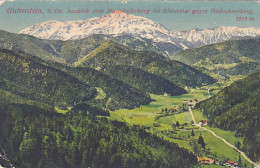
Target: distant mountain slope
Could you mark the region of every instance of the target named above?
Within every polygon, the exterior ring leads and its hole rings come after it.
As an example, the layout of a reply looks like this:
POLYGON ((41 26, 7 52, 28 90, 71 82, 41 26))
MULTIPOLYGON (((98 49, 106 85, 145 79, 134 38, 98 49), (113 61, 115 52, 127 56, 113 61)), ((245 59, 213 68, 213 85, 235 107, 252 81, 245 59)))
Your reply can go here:
POLYGON ((228 27, 220 26, 220 27, 205 29, 196 29, 185 31, 180 32, 176 31, 172 31, 173 35, 174 36, 181 42, 186 45, 187 42, 191 43, 191 47, 188 43, 187 45, 190 48, 195 48, 210 44, 218 43, 230 40, 239 39, 243 39, 255 37, 260 35, 260 29, 257 29, 253 27, 244 28, 236 27, 228 27), (186 42, 186 43, 183 41, 188 41, 186 42))
POLYGON ((162 54, 165 56, 168 55, 159 48, 155 46, 154 46, 150 40, 145 40, 138 38, 131 37, 126 35, 113 37, 114 36, 103 35, 99 34, 95 34, 85 38, 77 40, 69 40, 65 41, 55 40, 42 40, 45 42, 51 45, 55 50, 59 56, 61 58, 65 60, 67 64, 72 64, 77 61, 84 57, 93 51, 101 45, 104 41, 111 40, 115 41, 120 44, 127 46, 131 49, 139 51, 153 51, 162 54))
POLYGON ((181 87, 189 86, 190 87, 201 86, 205 84, 208 84, 216 82, 215 80, 208 76, 193 68, 192 67, 180 62, 171 60, 157 60, 147 65, 144 69, 146 71, 156 75, 161 76, 176 84, 181 87))
POLYGON ((244 146, 244 150, 248 153, 250 157, 256 161, 260 160, 260 146, 259 141, 255 140, 260 138, 260 130, 255 128, 260 128, 260 113, 259 115, 260 107, 260 71, 258 71, 241 80, 235 82, 231 85, 227 87, 222 90, 216 95, 206 100, 199 103, 197 107, 202 111, 204 115, 210 119, 210 125, 218 127, 227 130, 235 131, 237 135, 241 135, 245 136, 244 146))
POLYGON ((172 59, 178 60, 185 63, 190 65, 200 61, 202 60, 209 59, 212 63, 217 64, 226 64, 237 63, 241 62, 240 57, 244 57, 260 61, 260 38, 254 38, 256 39, 251 39, 239 40, 224 42, 216 44, 208 45, 198 48, 194 49, 186 50, 177 54, 172 57, 172 59))
POLYGON ((254 72, 258 69, 260 69, 260 62, 247 62, 243 63, 240 63, 237 65, 233 67, 227 69, 223 68, 219 68, 215 70, 215 72, 223 76, 228 77, 228 75, 241 75, 245 76, 254 72))
POLYGON ((175 55, 172 58, 193 66, 200 70, 204 71, 216 79, 227 78, 238 75, 242 75, 245 76, 259 69, 260 57, 260 37, 256 38, 239 40, 224 42, 216 44, 209 45, 194 49, 186 50, 175 55))
POLYGON ((0 76, 1 88, 26 98, 42 102, 53 105, 66 106, 64 107, 71 106, 78 103, 89 100, 95 97, 96 93, 96 90, 88 85, 82 82, 76 78, 67 74, 64 72, 54 68, 45 65, 30 58, 31 56, 26 57, 26 55, 15 53, 11 51, 5 50, 0 50, 0 76))
MULTIPOLYGON (((148 72, 164 78, 172 82, 177 84, 181 87, 186 86, 198 86, 204 84, 213 83, 214 81, 212 78, 185 64, 175 61, 171 61, 163 56, 153 52, 148 52, 134 51, 127 47, 112 41, 107 41, 102 43, 98 48, 85 57, 75 63, 75 66, 84 67, 84 66, 94 68, 98 70, 101 70, 106 73, 110 74, 117 73, 110 71, 106 72, 105 68, 109 67, 118 66, 122 67, 127 65, 127 67, 132 66, 132 70, 136 68, 142 69, 148 72)), ((131 80, 131 82, 135 81, 137 74, 135 74, 135 77, 129 72, 125 74, 131 76, 125 76, 123 80, 131 80)), ((153 82, 160 82, 155 80, 154 78, 153 82)), ((145 73, 141 73, 140 75, 145 73)), ((158 80, 159 78, 155 78, 158 80)), ((145 79, 145 77, 142 78, 145 79)))
POLYGON ((158 59, 167 59, 163 56, 153 52, 135 51, 123 45, 116 43, 113 41, 109 40, 104 42, 97 48, 89 54, 83 58, 74 63, 75 66, 79 66, 80 67, 85 66, 97 69, 101 69, 104 66, 109 66, 122 65, 131 66, 139 68, 141 68, 150 63, 158 59))
POLYGON ((29 54, 34 55, 44 60, 60 62, 65 62, 59 55, 51 45, 47 43, 43 40, 38 39, 32 36, 10 33, 0 30, 0 49, 6 49, 16 51, 22 51, 29 54))
POLYGON ((147 72, 141 69, 128 66, 116 65, 118 66, 106 66, 100 70, 116 78, 121 80, 126 83, 134 87, 149 93, 162 95, 165 93, 172 95, 178 95, 186 93, 184 89, 177 86, 173 83, 166 79, 156 75, 147 72))
POLYGON ((17 34, 5 32, 0 30, 0 49, 6 49, 16 51, 22 51, 33 55, 45 60, 65 63, 72 64, 78 60, 84 57, 90 53, 98 47, 105 41, 109 39, 121 44, 125 45, 134 50, 141 51, 153 51, 163 55, 167 57, 167 53, 161 50, 159 47, 155 46, 151 40, 138 38, 127 35, 116 36, 97 34, 91 35, 83 39, 62 41, 60 40, 45 40, 36 38, 32 36, 21 34, 17 34))

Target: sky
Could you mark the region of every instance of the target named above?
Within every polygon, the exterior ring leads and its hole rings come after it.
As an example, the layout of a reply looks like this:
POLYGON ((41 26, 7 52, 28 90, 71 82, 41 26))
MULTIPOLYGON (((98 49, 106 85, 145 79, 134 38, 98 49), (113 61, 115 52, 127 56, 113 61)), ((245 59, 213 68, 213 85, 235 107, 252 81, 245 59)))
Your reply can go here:
POLYGON ((108 9, 116 10, 131 9, 150 10, 148 14, 133 14, 147 18, 162 25, 170 30, 182 30, 199 29, 212 28, 222 26, 253 27, 260 29, 260 1, 166 1, 168 0, 160 1, 144 1, 126 0, 120 1, 114 0, 100 1, 86 1, 78 0, 74 1, 66 0, 42 0, 38 1, 34 0, 0 0, 0 29, 10 32, 16 33, 29 26, 46 21, 53 20, 59 21, 86 20, 95 17, 99 17, 105 15, 108 9), (248 10, 253 12, 250 14, 211 14, 211 9, 220 10, 229 10, 227 9, 236 10, 248 10), (42 13, 38 14, 18 13, 8 13, 8 10, 13 9, 19 9, 41 9, 42 13), (189 14, 170 14, 162 13, 164 9, 189 10, 189 14), (89 10, 89 13, 73 14, 67 14, 68 9, 76 10, 78 9, 89 10), (62 14, 48 13, 48 9, 54 10, 57 9, 64 11, 62 14), (93 10, 104 10, 104 13, 96 14, 98 13, 93 13, 93 10), (160 10, 160 13, 153 13, 153 9, 160 10), (240 17, 240 21, 236 20, 240 17))

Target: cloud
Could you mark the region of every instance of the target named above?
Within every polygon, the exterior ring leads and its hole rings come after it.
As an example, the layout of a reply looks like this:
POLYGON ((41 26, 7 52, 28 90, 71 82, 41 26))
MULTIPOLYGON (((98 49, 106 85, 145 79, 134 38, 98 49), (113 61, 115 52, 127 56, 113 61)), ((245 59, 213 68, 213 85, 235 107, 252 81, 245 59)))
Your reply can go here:
POLYGON ((3 3, 8 2, 14 2, 16 0, 0 0, 0 7, 3 3))

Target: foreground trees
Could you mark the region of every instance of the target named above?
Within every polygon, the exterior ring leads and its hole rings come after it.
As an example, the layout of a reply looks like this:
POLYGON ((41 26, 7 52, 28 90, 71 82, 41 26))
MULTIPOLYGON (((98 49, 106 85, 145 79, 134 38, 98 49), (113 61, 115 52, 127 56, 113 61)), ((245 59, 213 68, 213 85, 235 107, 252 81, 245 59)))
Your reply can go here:
POLYGON ((23 167, 39 167, 43 168, 52 167, 67 167, 71 168, 76 167, 118 168, 125 167, 177 167, 189 167, 197 162, 196 157, 191 153, 175 144, 147 132, 141 128, 128 127, 125 123, 115 121, 111 121, 104 117, 97 117, 85 114, 83 111, 79 112, 76 111, 63 115, 26 105, 14 104, 16 105, 0 106, 0 116, 4 118, 0 124, 0 140, 11 160, 23 167))

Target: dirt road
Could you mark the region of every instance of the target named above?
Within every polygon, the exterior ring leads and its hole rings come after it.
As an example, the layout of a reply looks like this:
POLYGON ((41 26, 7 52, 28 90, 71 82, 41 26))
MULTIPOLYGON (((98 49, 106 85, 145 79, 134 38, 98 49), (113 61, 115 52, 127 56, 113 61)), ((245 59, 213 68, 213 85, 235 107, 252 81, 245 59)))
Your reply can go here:
POLYGON ((215 134, 216 133, 211 130, 201 126, 202 125, 197 124, 192 111, 191 107, 189 107, 189 110, 193 121, 195 125, 196 126, 200 127, 200 128, 205 130, 209 132, 214 136, 220 139, 221 140, 227 145, 231 147, 241 154, 247 161, 255 166, 257 166, 257 164, 255 163, 245 155, 245 153, 241 151, 234 146, 228 142, 223 138, 215 134))

